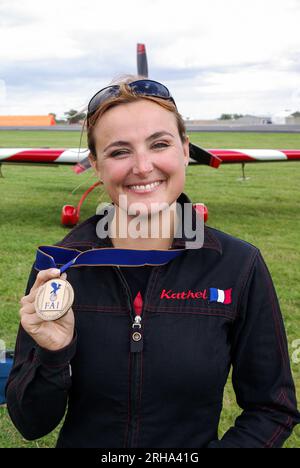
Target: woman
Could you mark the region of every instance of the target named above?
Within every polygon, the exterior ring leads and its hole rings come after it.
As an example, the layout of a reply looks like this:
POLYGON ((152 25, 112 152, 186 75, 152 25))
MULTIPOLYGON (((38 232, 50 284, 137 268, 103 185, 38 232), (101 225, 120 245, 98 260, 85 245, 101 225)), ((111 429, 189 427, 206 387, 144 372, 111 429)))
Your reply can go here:
MULTIPOLYGON (((75 302, 66 315, 55 321, 44 321, 37 315, 34 303, 38 288, 48 280, 60 277, 60 269, 47 269, 37 273, 38 264, 31 274, 26 294, 21 301, 21 324, 17 341, 15 362, 7 387, 8 410, 17 428, 28 440, 41 437, 55 428, 63 417, 68 403, 67 413, 58 441, 57 447, 180 447, 203 448, 238 447, 242 448, 281 447, 295 425, 300 422, 282 318, 270 276, 258 250, 252 245, 205 226, 203 245, 186 248, 188 239, 184 230, 178 236, 186 211, 177 209, 191 204, 184 192, 185 171, 189 158, 189 144, 182 119, 168 90, 161 83, 137 79, 101 90, 90 100, 87 117, 88 143, 91 163, 112 201, 107 222, 104 213, 89 219, 71 231, 60 244, 60 248, 80 251, 125 249, 143 256, 154 251, 176 253, 176 257, 159 262, 137 261, 138 267, 126 266, 126 261, 109 265, 84 263, 68 268, 68 280, 74 288, 75 302), (217 435, 224 388, 231 365, 237 401, 243 412, 220 441, 217 435), (139 208, 139 223, 144 235, 136 236, 137 225, 133 223, 137 204, 139 208), (161 223, 167 213, 169 217, 167 235, 161 223), (157 235, 152 237, 149 222, 155 227, 157 235)), ((193 209, 191 221, 194 227, 198 216, 193 209)))

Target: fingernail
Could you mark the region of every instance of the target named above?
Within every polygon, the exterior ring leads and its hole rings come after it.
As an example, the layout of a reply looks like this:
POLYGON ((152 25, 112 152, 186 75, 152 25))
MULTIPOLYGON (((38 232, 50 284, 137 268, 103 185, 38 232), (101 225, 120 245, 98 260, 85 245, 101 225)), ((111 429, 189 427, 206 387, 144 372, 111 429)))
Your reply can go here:
POLYGON ((58 269, 53 268, 52 270, 51 268, 51 273, 52 275, 56 275, 60 274, 60 270, 58 269))

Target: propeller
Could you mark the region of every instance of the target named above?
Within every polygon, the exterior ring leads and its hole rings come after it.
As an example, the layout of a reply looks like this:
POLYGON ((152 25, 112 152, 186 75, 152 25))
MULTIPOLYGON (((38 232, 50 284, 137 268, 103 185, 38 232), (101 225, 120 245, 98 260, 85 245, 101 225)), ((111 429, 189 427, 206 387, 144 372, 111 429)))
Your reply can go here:
POLYGON ((146 52, 145 44, 142 44, 138 43, 137 46, 137 72, 139 76, 148 77, 148 68, 146 52))
MULTIPOLYGON (((213 155, 207 151, 193 144, 190 144, 190 157, 199 164, 204 165, 208 165, 217 168, 221 162, 221 159, 213 155)), ((146 52, 145 44, 137 43, 137 72, 139 76, 148 77, 148 68, 146 52)), ((90 163, 88 157, 79 163, 75 165, 73 169, 76 174, 80 174, 90 168, 90 163)), ((87 107, 86 105, 85 108, 78 112, 86 111, 87 107)))

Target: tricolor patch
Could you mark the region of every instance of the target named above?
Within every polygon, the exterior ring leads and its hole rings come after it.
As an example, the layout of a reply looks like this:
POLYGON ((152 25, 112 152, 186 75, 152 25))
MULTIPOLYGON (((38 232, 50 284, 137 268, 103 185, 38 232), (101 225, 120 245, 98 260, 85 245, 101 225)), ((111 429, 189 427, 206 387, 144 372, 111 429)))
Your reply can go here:
POLYGON ((232 292, 232 288, 226 290, 222 290, 214 288, 209 288, 210 294, 209 302, 219 302, 225 304, 231 304, 232 300, 231 296, 232 292))

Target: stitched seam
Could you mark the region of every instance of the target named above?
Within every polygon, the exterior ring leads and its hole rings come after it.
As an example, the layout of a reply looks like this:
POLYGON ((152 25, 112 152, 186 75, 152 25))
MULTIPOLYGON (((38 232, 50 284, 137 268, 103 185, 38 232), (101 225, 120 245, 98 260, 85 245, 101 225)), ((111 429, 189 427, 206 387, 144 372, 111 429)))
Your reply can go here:
POLYGON ((135 440, 136 440, 135 446, 137 447, 140 424, 141 418, 141 407, 142 391, 142 387, 143 369, 143 354, 141 351, 140 375, 139 390, 139 397, 138 414, 137 423, 135 440))
POLYGON ((222 254, 222 247, 221 243, 217 237, 211 232, 209 227, 206 227, 204 233, 204 243, 203 247, 206 247, 211 248, 217 251, 221 254, 222 254))
POLYGON ((127 309, 114 308, 114 307, 99 306, 79 305, 81 306, 75 305, 77 306, 72 306, 73 310, 83 311, 85 310, 90 312, 94 311, 114 313, 119 313, 122 315, 127 315, 128 311, 127 309))
MULTIPOLYGON (((265 446, 267 448, 272 448, 282 433, 283 431, 287 429, 281 425, 280 425, 275 431, 271 437, 268 441, 265 446)), ((283 403, 287 400, 285 392, 282 389, 278 397, 275 401, 279 403, 283 403)), ((286 421, 286 425, 290 428, 291 428, 293 424, 293 420, 289 415, 286 421)))
MULTIPOLYGON (((269 440, 266 442, 265 447, 266 448, 270 448, 268 447, 272 445, 271 444, 274 438, 277 436, 278 432, 280 432, 281 428, 281 426, 278 426, 274 431, 269 440)), ((282 396, 282 392, 281 391, 279 395, 276 399, 275 402, 281 403, 282 396)))
MULTIPOLYGON (((135 439, 136 443, 135 444, 137 447, 138 438, 140 430, 141 418, 141 414, 142 390, 143 368, 143 352, 141 352, 140 372, 139 393, 139 402, 137 419, 137 423, 135 439)), ((157 280, 158 275, 161 269, 157 268, 153 275, 152 282, 148 291, 148 295, 144 298, 146 303, 147 298, 152 296, 153 291, 157 280)), ((143 321, 143 334, 145 337, 145 325, 146 317, 145 310, 144 308, 143 321)))
POLYGON ((152 281, 152 285, 150 285, 150 287, 148 291, 148 294, 146 294, 145 301, 146 304, 147 300, 147 299, 152 297, 153 293, 154 287, 156 283, 158 275, 162 269, 163 268, 157 268, 156 272, 155 270, 154 272, 152 281))
POLYGON ((185 314, 203 312, 209 314, 212 312, 220 312, 225 315, 225 314, 230 316, 230 315, 234 318, 236 317, 235 316, 232 311, 227 310, 222 308, 212 308, 198 307, 200 308, 194 307, 190 307, 188 306, 186 311, 183 307, 180 311, 179 309, 175 307, 167 307, 162 306, 158 308, 157 308, 150 306, 146 308, 148 309, 150 313, 160 313, 160 311, 164 312, 164 313, 168 312, 172 313, 173 312, 181 313, 185 314))
POLYGON ((287 429, 286 427, 282 426, 276 431, 278 432, 274 434, 274 436, 266 446, 266 448, 270 448, 274 447, 275 444, 283 432, 289 428, 293 427, 292 426, 292 418, 289 416, 288 416, 285 425, 286 423, 287 429))
POLYGON ((248 281, 250 278, 252 271, 254 268, 254 263, 257 257, 258 257, 259 251, 255 250, 249 260, 244 275, 241 276, 241 281, 240 292, 237 299, 236 304, 236 314, 237 318, 239 315, 240 303, 241 305, 243 295, 248 281))
POLYGON ((269 276, 267 273, 266 268, 263 262, 263 268, 264 268, 267 279, 268 285, 268 291, 270 299, 272 303, 272 314, 276 331, 276 334, 277 342, 280 352, 282 358, 282 362, 284 367, 284 371, 286 376, 288 375, 288 358, 285 352, 285 347, 281 325, 279 317, 279 313, 278 315, 277 310, 275 299, 275 295, 274 292, 273 285, 269 276))
MULTIPOLYGON (((136 443, 135 445, 137 446, 139 434, 140 432, 141 418, 142 398, 142 394, 143 374, 144 376, 143 369, 143 352, 141 352, 141 357, 140 370, 141 372, 139 386, 139 398, 138 415, 136 432, 135 439, 136 443)), ((149 289, 148 291, 148 295, 146 295, 145 299, 145 303, 148 297, 152 297, 151 296, 155 286, 157 279, 159 272, 160 274, 161 268, 157 268, 153 275, 152 284, 149 289)), ((147 309, 146 307, 143 312, 144 312, 143 317, 143 334, 145 337, 145 325, 147 317, 146 311, 147 309)))
MULTIPOLYGON (((193 307, 188 305, 188 306, 181 308, 182 313, 189 313, 184 309, 191 310, 196 310, 208 312, 211 311, 220 311, 224 313, 228 313, 232 315, 234 315, 233 311, 225 308, 205 307, 193 307)), ((178 307, 168 306, 161 306, 157 307, 153 306, 147 306, 147 308, 150 312, 155 311, 159 312, 160 310, 173 311, 179 311, 178 307)))
MULTIPOLYGON (((139 412, 138 417, 137 426, 136 445, 138 441, 138 436, 140 432, 141 423, 142 419, 142 392, 143 384, 144 372, 143 363, 144 365, 143 356, 143 351, 141 354, 141 370, 140 387, 139 406, 139 412)), ((145 308, 144 312, 143 323, 143 335, 145 338, 145 330, 146 324, 148 317, 145 308)), ((145 346, 145 341, 144 344, 145 346)))
POLYGON ((103 305, 99 306, 95 304, 78 304, 73 307, 82 308, 96 308, 100 307, 102 309, 107 309, 112 310, 110 309, 124 311, 128 312, 128 309, 124 307, 114 306, 109 306, 103 305))
MULTIPOLYGON (((227 315, 220 313, 221 314, 213 313, 195 312, 186 313, 182 312, 171 312, 165 311, 164 314, 174 314, 186 316, 191 315, 195 315, 212 316, 216 316, 220 317, 221 316, 228 319, 229 320, 234 321, 235 319, 235 317, 231 317, 227 315)), ((155 313, 159 314, 159 312, 152 312, 152 314, 155 313)))
POLYGON ((265 448, 271 448, 273 447, 275 442, 281 434, 283 430, 282 426, 279 426, 271 439, 266 445, 265 448))
POLYGON ((283 390, 282 391, 282 392, 284 396, 284 400, 286 404, 287 407, 293 411, 295 410, 295 407, 292 403, 288 397, 287 393, 283 390))
MULTIPOLYGON (((131 353, 129 349, 128 358, 128 411, 127 424, 125 430, 124 443, 124 447, 125 449, 128 445, 128 436, 129 426, 131 411, 131 365, 131 353)), ((130 338, 130 331, 129 333, 129 340, 130 338)))

